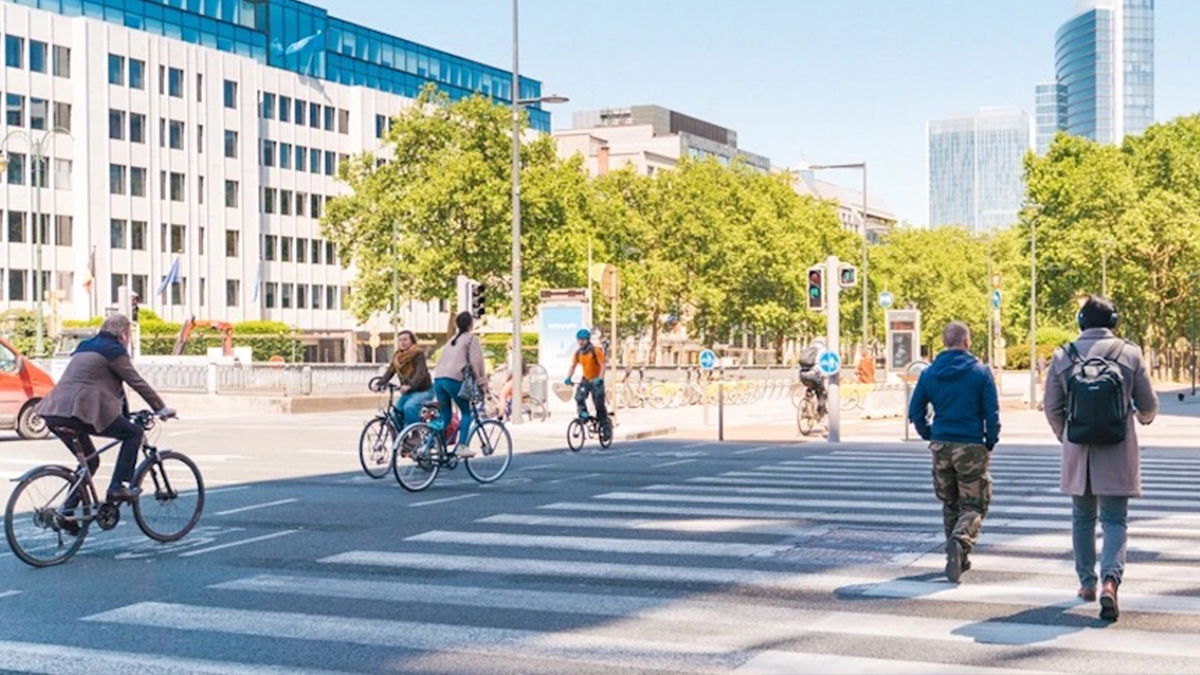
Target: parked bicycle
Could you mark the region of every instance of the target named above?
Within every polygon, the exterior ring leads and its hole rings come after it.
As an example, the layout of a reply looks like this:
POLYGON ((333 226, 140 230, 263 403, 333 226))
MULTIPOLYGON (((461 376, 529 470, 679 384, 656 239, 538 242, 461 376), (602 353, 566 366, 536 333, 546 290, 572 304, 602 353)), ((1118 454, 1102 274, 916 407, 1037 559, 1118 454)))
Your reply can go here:
MULTIPOLYGON (((93 522, 105 531, 116 527, 120 519, 120 504, 99 500, 89 463, 122 441, 115 440, 85 457, 78 439, 78 431, 72 428, 60 428, 55 433, 71 438, 77 465, 73 470, 61 465, 45 465, 32 469, 22 476, 8 501, 5 513, 5 533, 9 546, 18 559, 33 567, 45 567, 65 563, 80 549, 93 522)), ((131 485, 141 489, 141 494, 131 501, 135 520, 144 535, 161 542, 177 541, 191 531, 199 520, 204 504, 204 484, 199 470, 191 459, 178 452, 158 449, 149 441, 149 433, 160 419, 152 411, 140 411, 129 416, 129 420, 147 431, 142 447, 144 458, 136 468, 131 485)))
MULTIPOLYGON (((457 455, 448 451, 448 442, 453 443, 458 429, 439 429, 436 420, 438 416, 438 403, 430 400, 421 407, 421 421, 406 426, 396 439, 390 465, 396 480, 407 490, 416 492, 428 488, 436 478, 441 468, 454 470, 460 461, 457 455)), ((462 460, 469 475, 478 482, 484 484, 496 481, 505 473, 511 462, 512 452, 512 439, 505 425, 497 419, 485 417, 482 401, 472 400, 472 425, 467 442, 476 455, 462 460)))

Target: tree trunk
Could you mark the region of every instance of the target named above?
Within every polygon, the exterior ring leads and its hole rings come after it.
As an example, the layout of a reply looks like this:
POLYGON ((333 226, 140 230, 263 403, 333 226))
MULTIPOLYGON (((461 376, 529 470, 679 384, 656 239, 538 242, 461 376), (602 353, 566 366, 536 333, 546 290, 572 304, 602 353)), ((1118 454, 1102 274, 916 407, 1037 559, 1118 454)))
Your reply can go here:
POLYGON ((657 314, 652 314, 651 319, 652 329, 649 356, 649 364, 652 366, 657 365, 657 352, 659 329, 659 323, 657 314))

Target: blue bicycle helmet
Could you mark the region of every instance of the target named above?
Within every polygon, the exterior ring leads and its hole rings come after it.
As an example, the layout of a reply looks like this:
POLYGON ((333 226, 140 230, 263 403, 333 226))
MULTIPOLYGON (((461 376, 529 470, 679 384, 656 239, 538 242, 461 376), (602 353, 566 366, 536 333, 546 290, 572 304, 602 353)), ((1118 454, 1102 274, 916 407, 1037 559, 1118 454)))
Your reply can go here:
POLYGON ((576 339, 590 340, 591 334, 588 329, 580 329, 576 335, 576 339))

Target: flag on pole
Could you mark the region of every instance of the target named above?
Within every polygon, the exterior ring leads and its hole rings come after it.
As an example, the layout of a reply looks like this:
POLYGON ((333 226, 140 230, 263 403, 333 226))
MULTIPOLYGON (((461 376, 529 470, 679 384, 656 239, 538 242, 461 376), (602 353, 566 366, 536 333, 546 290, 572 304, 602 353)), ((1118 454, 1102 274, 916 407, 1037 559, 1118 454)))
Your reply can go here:
POLYGON ((167 274, 163 278, 157 290, 156 295, 160 295, 164 294, 171 284, 179 283, 181 279, 180 272, 180 258, 176 256, 167 274))
POLYGON ((82 285, 85 291, 90 295, 92 294, 95 278, 95 247, 92 248, 89 254, 85 277, 82 285))
POLYGON ((252 298, 252 303, 257 303, 259 299, 260 291, 262 284, 262 259, 261 256, 258 260, 255 282, 252 298))

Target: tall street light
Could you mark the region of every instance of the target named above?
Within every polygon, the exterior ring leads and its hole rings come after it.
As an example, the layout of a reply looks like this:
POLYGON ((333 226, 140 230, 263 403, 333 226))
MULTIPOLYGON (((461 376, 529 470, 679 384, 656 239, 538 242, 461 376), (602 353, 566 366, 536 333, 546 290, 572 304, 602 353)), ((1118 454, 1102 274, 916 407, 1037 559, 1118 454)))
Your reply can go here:
POLYGON ((1037 335, 1037 318, 1036 314, 1037 296, 1037 219, 1043 207, 1039 204, 1026 204, 1026 209, 1030 214, 1031 247, 1030 251, 1030 323, 1029 346, 1030 371, 1029 392, 1029 409, 1036 409, 1037 379, 1037 335))
POLYGON ((7 148, 9 140, 15 137, 23 137, 30 147, 31 167, 31 185, 34 190, 34 214, 32 226, 35 245, 35 268, 32 288, 35 300, 35 354, 38 358, 45 356, 45 329, 43 311, 43 297, 45 289, 42 284, 43 270, 43 243, 50 226, 47 221, 45 231, 40 227, 43 216, 41 206, 41 193, 50 173, 46 152, 53 147, 54 138, 60 133, 70 138, 71 134, 66 129, 56 126, 45 131, 36 137, 21 129, 11 130, 0 143, 0 171, 5 171, 8 166, 7 148))
POLYGON ((520 168, 520 113, 523 106, 546 103, 550 104, 567 102, 568 98, 561 96, 549 96, 526 99, 520 99, 520 89, 518 23, 518 0, 512 1, 512 84, 511 88, 512 126, 512 364, 514 409, 519 412, 512 417, 512 423, 520 424, 523 416, 519 414, 523 399, 522 379, 523 371, 521 304, 521 278, 522 274, 521 251, 520 168))
POLYGON ((867 183, 867 163, 865 161, 854 163, 819 165, 809 165, 809 170, 840 169, 862 169, 862 195, 861 214, 862 218, 861 267, 862 302, 862 348, 867 349, 869 342, 869 310, 870 312, 868 281, 869 260, 868 255, 868 216, 867 183))

